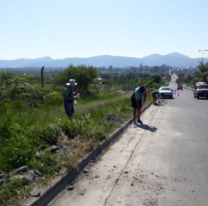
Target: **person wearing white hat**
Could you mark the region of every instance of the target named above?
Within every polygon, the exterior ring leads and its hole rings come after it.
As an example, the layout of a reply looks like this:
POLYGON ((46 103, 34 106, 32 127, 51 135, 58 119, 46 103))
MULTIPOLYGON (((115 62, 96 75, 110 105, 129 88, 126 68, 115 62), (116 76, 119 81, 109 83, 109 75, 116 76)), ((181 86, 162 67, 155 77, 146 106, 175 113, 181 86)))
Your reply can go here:
POLYGON ((66 115, 70 118, 70 116, 71 118, 74 112, 74 101, 75 91, 75 87, 77 84, 75 80, 74 79, 70 79, 69 82, 67 82, 65 87, 64 90, 63 94, 64 98, 64 107, 66 115))

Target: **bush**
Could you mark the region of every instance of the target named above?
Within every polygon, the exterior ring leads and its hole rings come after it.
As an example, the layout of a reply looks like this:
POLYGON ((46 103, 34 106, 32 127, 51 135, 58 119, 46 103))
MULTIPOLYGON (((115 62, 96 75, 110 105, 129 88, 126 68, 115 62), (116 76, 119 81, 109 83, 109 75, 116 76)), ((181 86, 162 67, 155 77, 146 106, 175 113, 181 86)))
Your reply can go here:
POLYGON ((59 125, 62 131, 67 135, 69 139, 72 139, 82 134, 84 129, 84 124, 86 123, 83 118, 77 119, 75 118, 71 119, 65 118, 59 121, 59 125))
POLYGON ((59 135, 60 137, 61 131, 59 125, 54 123, 52 123, 44 127, 38 124, 33 126, 32 129, 31 127, 29 132, 28 130, 28 135, 33 141, 37 146, 43 146, 43 148, 45 148, 47 144, 52 145, 57 143, 58 139, 59 135), (45 146, 43 145, 46 144, 45 146))
POLYGON ((23 136, 15 136, 17 137, 12 137, 7 144, 2 147, 0 151, 0 169, 2 170, 9 171, 23 165, 27 164, 27 162, 31 159, 34 154, 34 147, 31 140, 23 136))
POLYGON ((55 91, 52 92, 50 92, 46 97, 46 102, 50 105, 55 105, 59 104, 63 101, 63 97, 60 95, 61 94, 55 91))
POLYGON ((57 162, 56 157, 55 159, 54 155, 47 151, 41 153, 37 156, 36 156, 28 162, 28 166, 31 168, 39 170, 43 175, 53 175, 55 172, 59 170, 61 166, 60 162, 57 162))
POLYGON ((46 142, 52 145, 57 143, 58 139, 59 135, 60 137, 61 131, 59 125, 51 123, 52 124, 50 124, 43 129, 43 132, 41 138, 46 142))
POLYGON ((49 90, 41 88, 35 85, 31 84, 31 78, 27 76, 22 75, 18 75, 7 73, 4 73, 0 74, 0 104, 7 102, 7 103, 11 101, 13 102, 17 100, 19 101, 20 100, 30 107, 36 107, 43 103, 46 99, 46 98, 49 93, 50 95, 49 90))
POLYGON ((102 126, 96 125, 98 126, 94 125, 94 127, 89 127, 88 130, 89 131, 85 134, 84 138, 87 138, 88 140, 92 140, 92 141, 97 143, 103 141, 105 138, 106 140, 107 135, 104 128, 102 126))
POLYGON ((3 206, 14 205, 12 201, 13 201, 14 197, 16 199, 17 196, 21 196, 20 189, 21 189, 23 185, 23 181, 17 178, 12 178, 14 179, 8 179, 4 184, 0 185, 0 205, 3 206), (9 203, 12 202, 11 204, 9 203))

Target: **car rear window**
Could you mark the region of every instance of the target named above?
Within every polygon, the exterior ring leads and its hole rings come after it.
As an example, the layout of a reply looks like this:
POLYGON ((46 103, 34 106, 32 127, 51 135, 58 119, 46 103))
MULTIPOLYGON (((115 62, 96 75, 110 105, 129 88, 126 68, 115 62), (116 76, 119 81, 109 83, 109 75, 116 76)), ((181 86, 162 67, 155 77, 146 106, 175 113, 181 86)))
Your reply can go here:
POLYGON ((169 88, 161 88, 161 90, 172 90, 169 88))
POLYGON ((201 85, 197 87, 200 89, 208 89, 208 85, 201 85))

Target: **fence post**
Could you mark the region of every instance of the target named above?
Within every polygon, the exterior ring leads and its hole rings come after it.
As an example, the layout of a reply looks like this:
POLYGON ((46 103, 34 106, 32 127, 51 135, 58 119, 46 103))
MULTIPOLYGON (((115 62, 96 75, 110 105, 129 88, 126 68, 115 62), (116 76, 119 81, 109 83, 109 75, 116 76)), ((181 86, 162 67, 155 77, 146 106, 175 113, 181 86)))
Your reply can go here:
POLYGON ((45 69, 44 65, 41 69, 41 85, 43 89, 44 87, 44 77, 43 70, 45 69))

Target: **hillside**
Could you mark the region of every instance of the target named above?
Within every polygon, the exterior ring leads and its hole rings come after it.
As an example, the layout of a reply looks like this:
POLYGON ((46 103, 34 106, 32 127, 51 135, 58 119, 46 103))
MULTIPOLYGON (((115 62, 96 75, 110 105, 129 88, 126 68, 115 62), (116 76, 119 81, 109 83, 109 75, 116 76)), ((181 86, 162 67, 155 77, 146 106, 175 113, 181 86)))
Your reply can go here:
MULTIPOLYGON (((26 68, 46 66, 46 67, 61 68, 65 67, 71 64, 75 66, 80 65, 85 65, 99 67, 107 67, 111 66, 116 67, 123 67, 138 66, 141 64, 151 66, 159 66, 165 64, 174 67, 193 67, 197 65, 201 60, 200 58, 192 58, 179 53, 171 53, 166 55, 154 54, 141 58, 132 57, 118 56, 105 55, 83 58, 78 58, 80 57, 73 58, 57 59, 53 59, 49 57, 44 57, 33 59, 27 59, 21 58, 23 59, 7 60, 0 60, 0 68, 26 68)), ((208 61, 208 59, 205 60, 208 61)))

